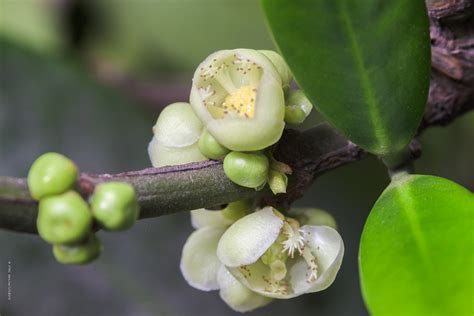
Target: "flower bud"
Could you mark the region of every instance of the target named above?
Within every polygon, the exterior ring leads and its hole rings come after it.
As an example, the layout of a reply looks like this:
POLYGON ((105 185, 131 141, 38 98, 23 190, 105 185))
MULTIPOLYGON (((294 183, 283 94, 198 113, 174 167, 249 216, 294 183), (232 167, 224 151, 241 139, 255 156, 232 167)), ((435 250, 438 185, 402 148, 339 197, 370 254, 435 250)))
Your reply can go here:
POLYGON ((77 192, 69 191, 60 195, 49 196, 41 199, 39 205, 39 209, 37 221, 37 227, 39 235, 48 242, 54 244, 65 244, 78 242, 82 240, 89 234, 92 223, 92 217, 87 204, 77 192))
POLYGON ((194 75, 190 98, 190 102, 197 115, 202 121, 208 131, 222 146, 235 151, 254 151, 263 149, 277 142, 281 137, 284 126, 284 95, 281 78, 275 67, 269 59, 257 51, 248 49, 221 50, 211 55, 199 65, 194 75))
POLYGON ((230 152, 224 159, 224 170, 227 177, 235 183, 242 186, 250 188, 257 188, 262 186, 266 182, 269 169, 269 162, 267 157, 261 153, 230 152))
POLYGON ((288 184, 288 180, 287 176, 283 173, 277 171, 271 170, 269 173, 268 181, 270 188, 274 195, 275 194, 286 193, 286 189, 288 184))
POLYGON ((202 133, 198 143, 199 149, 203 155, 211 159, 218 160, 224 158, 227 153, 229 153, 229 149, 226 148, 220 144, 218 142, 212 135, 208 133, 208 131, 204 129, 202 133))
POLYGON ((122 182, 108 182, 97 185, 91 198, 91 207, 93 215, 102 228, 111 231, 118 231, 127 229, 133 226, 139 215, 139 206, 135 190, 130 184, 122 182))
POLYGON ((300 89, 295 91, 291 91, 286 101, 285 114, 285 122, 292 124, 299 124, 303 122, 310 113, 313 107, 312 105, 304 93, 300 89))
POLYGON ((196 116, 188 103, 174 103, 169 105, 161 112, 156 124, 153 128, 154 136, 148 147, 148 153, 153 166, 160 167, 167 165, 175 165, 184 164, 192 162, 206 160, 206 157, 202 155, 198 147, 198 141, 203 128, 201 121, 196 116))
POLYGON ((63 193, 70 189, 74 184, 78 176, 78 170, 75 164, 65 156, 57 153, 49 152, 51 153, 45 153, 35 160, 29 171, 27 180, 30 193, 33 198, 37 200, 49 195, 54 195, 63 193))
POLYGON ((57 261, 64 264, 68 264, 79 265, 88 263, 96 259, 100 254, 102 250, 102 246, 99 239, 92 233, 87 240, 83 243, 71 245, 65 245, 57 244, 53 246, 53 254, 57 261))

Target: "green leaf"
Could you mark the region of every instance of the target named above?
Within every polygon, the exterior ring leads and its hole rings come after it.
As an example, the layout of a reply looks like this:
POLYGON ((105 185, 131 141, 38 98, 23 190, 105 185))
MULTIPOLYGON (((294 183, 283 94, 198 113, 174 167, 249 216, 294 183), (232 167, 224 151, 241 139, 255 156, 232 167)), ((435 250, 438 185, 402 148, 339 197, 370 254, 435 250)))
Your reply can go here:
POLYGON ((363 231, 359 255, 360 271, 363 294, 367 305, 373 315, 474 315, 474 305, 472 299, 474 295, 474 194, 460 185, 441 177, 415 175, 405 177, 392 183, 382 194, 371 211, 363 231))
POLYGON ((297 81, 311 101, 328 120, 354 142, 374 154, 385 155, 399 151, 412 139, 420 122, 427 99, 429 85, 430 61, 429 23, 425 4, 423 0, 283 0, 262 0, 265 13, 277 44, 290 67, 297 81))

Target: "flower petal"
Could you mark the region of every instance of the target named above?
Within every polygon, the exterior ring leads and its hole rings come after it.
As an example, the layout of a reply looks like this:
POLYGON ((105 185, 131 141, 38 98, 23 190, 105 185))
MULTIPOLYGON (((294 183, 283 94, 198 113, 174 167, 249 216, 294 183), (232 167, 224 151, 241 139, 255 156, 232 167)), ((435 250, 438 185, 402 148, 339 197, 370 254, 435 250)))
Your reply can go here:
POLYGON ((217 279, 220 289, 219 295, 225 303, 234 310, 238 312, 247 312, 266 305, 270 303, 273 299, 262 296, 250 290, 239 282, 223 265, 219 268, 217 279))
POLYGON ((305 225, 300 229, 303 231, 307 245, 315 257, 318 268, 318 276, 316 280, 308 283, 306 274, 308 273, 307 266, 302 259, 298 261, 289 271, 292 282, 292 286, 295 293, 306 293, 317 292, 325 289, 331 285, 335 278, 342 262, 344 251, 344 246, 343 241, 339 233, 333 228, 326 226, 315 226, 305 225))
POLYGON ((217 281, 217 273, 221 264, 216 255, 216 250, 218 242, 225 230, 225 228, 207 226, 192 233, 187 240, 183 248, 180 266, 181 271, 186 281, 192 286, 200 290, 206 291, 215 290, 219 288, 217 281))
POLYGON ((230 226, 234 221, 229 218, 225 217, 221 211, 215 211, 207 210, 202 208, 202 209, 193 210, 189 213, 191 213, 191 223, 193 227, 197 229, 203 227, 208 226, 225 227, 230 226))
POLYGON ((217 255, 221 262, 228 267, 236 267, 253 263, 258 260, 275 241, 277 239, 284 221, 274 213, 272 207, 266 207, 266 208, 246 216, 235 222, 224 234, 219 242, 217 249, 217 255))
POLYGON ((171 104, 164 108, 160 114, 156 123, 153 129, 157 141, 167 147, 186 147, 197 142, 201 134, 203 127, 203 125, 199 119, 194 113, 189 103, 180 102, 171 104))
POLYGON ((151 142, 149 143, 148 150, 149 157, 154 168, 158 167, 184 164, 199 161, 207 160, 207 158, 203 156, 199 150, 197 142, 193 144, 186 147, 168 147, 159 142, 156 137, 153 137, 151 142))

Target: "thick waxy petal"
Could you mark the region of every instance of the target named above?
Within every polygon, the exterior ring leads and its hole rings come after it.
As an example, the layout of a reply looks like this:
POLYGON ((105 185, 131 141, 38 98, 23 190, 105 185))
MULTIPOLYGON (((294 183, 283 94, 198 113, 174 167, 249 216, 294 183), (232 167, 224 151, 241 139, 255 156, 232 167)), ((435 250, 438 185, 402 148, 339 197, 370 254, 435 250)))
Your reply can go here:
POLYGON ((283 221, 280 217, 276 215, 271 207, 266 208, 246 216, 235 222, 224 234, 219 242, 217 249, 217 256, 223 264, 229 267, 236 267, 253 263, 258 260, 275 241, 278 237, 281 229, 283 225, 283 221))
POLYGON ((217 281, 217 275, 218 269, 221 264, 216 255, 216 250, 218 242, 225 230, 225 228, 206 226, 194 232, 190 235, 183 248, 180 266, 181 271, 186 281, 192 286, 200 290, 206 291, 215 290, 219 288, 217 281))
POLYGON ((191 145, 186 147, 169 147, 165 146, 159 142, 154 136, 149 144, 148 149, 149 157, 152 163, 153 167, 159 168, 157 167, 185 164, 193 162, 207 160, 207 158, 200 153, 197 142, 191 145))
POLYGON ((262 296, 250 290, 239 282, 222 264, 219 270, 217 279, 220 290, 219 294, 223 301, 227 303, 232 309, 238 312, 247 312, 266 305, 272 301, 270 298, 262 296))
POLYGON ((191 107, 188 103, 174 103, 166 107, 161 113, 156 124, 153 128, 154 136, 148 146, 148 153, 153 166, 158 167, 169 165, 176 165, 199 161, 208 159, 200 153, 198 146, 198 141, 203 128, 201 121, 195 115, 191 107))
POLYGON ((183 103, 173 103, 164 108, 160 114, 156 124, 153 129, 154 134, 159 142, 168 147, 185 147, 197 142, 202 131, 203 126, 201 122, 194 113, 190 105, 187 103, 181 102, 183 103))
POLYGON ((318 268, 318 276, 315 281, 308 283, 306 281, 307 266, 303 266, 300 264, 295 264, 289 273, 291 278, 299 282, 292 282, 295 293, 301 292, 308 293, 320 291, 325 289, 333 283, 341 265, 344 253, 344 246, 342 238, 336 230, 327 226, 314 226, 306 225, 301 228, 306 239, 307 245, 315 257, 318 268))

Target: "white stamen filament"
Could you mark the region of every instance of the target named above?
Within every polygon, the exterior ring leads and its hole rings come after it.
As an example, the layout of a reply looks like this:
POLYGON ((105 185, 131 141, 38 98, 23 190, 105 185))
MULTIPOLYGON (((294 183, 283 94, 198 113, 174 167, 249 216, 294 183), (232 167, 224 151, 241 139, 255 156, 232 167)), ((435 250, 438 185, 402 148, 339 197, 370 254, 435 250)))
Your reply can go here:
POLYGON ((304 243, 304 239, 302 235, 299 233, 302 232, 298 229, 293 229, 293 227, 287 223, 286 222, 283 229, 283 233, 287 236, 286 240, 282 242, 283 248, 282 252, 287 251, 288 251, 288 255, 292 258, 294 257, 294 253, 297 249, 301 256, 301 254, 305 244, 304 243))

